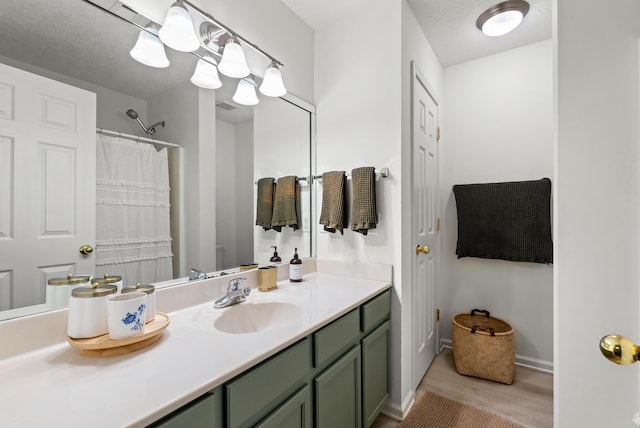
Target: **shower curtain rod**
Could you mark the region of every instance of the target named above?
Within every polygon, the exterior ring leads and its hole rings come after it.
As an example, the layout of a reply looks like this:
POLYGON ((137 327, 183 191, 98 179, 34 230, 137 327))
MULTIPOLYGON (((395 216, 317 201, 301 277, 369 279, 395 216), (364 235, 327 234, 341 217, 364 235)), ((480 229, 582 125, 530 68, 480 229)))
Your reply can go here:
POLYGON ((181 148, 182 146, 176 144, 148 138, 128 134, 117 131, 112 131, 100 128, 96 128, 97 133, 105 135, 113 136, 127 139, 142 143, 155 144, 163 145, 169 147, 181 148))

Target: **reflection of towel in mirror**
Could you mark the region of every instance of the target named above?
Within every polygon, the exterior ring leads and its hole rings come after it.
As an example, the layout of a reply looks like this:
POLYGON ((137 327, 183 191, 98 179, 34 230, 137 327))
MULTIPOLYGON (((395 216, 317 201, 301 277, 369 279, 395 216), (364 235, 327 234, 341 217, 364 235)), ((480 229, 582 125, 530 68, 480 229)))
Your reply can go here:
POLYGON ((274 189, 275 185, 274 178, 270 177, 262 178, 258 181, 257 194, 256 223, 257 226, 262 226, 265 231, 271 229, 271 226, 273 209, 274 189))
POLYGON ((352 197, 351 220, 351 229, 364 235, 367 235, 369 229, 375 229, 377 224, 376 192, 375 185, 375 169, 372 167, 360 167, 352 170, 352 197))
POLYGON ((346 193, 345 189, 346 183, 345 171, 332 171, 324 173, 322 177, 323 189, 321 214, 319 223, 324 226, 324 230, 335 234, 336 228, 342 235, 345 221, 345 199, 346 193))
POLYGON ((273 214, 271 225, 274 230, 281 231, 281 226, 289 226, 296 230, 300 227, 300 187, 296 176, 286 176, 278 179, 276 185, 273 214))

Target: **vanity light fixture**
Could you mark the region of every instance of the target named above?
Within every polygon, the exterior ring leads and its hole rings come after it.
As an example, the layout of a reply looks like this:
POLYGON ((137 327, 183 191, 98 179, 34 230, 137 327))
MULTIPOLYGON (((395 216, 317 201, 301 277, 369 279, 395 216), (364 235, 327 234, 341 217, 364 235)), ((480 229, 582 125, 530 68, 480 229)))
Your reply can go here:
POLYGON ((237 88, 235 93, 232 98, 232 100, 239 104, 248 106, 252 106, 258 104, 259 100, 256 93, 255 88, 256 85, 254 79, 250 77, 248 77, 239 80, 237 88))
POLYGON ((524 17, 528 12, 530 7, 528 2, 523 0, 507 0, 491 7, 482 13, 476 21, 476 26, 486 35, 494 37, 504 35, 515 29, 522 21, 524 17))
POLYGON ((251 72, 247 64, 244 52, 236 36, 232 35, 226 42, 223 52, 222 58, 218 66, 218 70, 226 76, 234 78, 243 78, 248 76, 251 72))
POLYGON ((190 79, 193 84, 202 88, 209 89, 217 89, 221 87, 222 83, 219 77, 218 72, 216 67, 217 63, 211 56, 205 54, 203 57, 198 59, 194 73, 190 79))
POLYGON ((276 61, 272 61, 268 68, 266 69, 263 80, 259 88, 260 92, 266 96, 275 97, 279 97, 285 95, 287 92, 282 79, 282 75, 276 61))
POLYGON ((200 47, 199 39, 194 29, 192 20, 188 10, 181 0, 177 0, 170 8, 167 13, 163 26, 159 31, 159 38, 164 44, 176 50, 186 52, 192 52, 196 50, 200 47))
POLYGON ((168 67, 170 63, 166 55, 165 49, 163 44, 158 37, 158 26, 152 22, 144 28, 146 29, 141 29, 136 43, 130 52, 130 56, 137 61, 145 65, 157 68, 164 68, 168 67))

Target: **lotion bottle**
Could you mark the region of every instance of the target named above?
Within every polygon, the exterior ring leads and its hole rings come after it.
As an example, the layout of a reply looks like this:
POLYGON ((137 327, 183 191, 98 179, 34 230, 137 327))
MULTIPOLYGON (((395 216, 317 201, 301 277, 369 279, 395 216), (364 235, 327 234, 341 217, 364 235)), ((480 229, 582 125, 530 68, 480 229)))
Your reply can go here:
POLYGON ((271 265, 274 265, 282 261, 281 257, 278 255, 277 250, 277 246, 271 246, 271 248, 274 248, 274 252, 272 258, 271 256, 270 261, 271 265))
POLYGON ((293 259, 291 259, 289 272, 290 276, 290 282, 302 282, 303 269, 302 260, 299 259, 297 252, 297 248, 295 248, 293 259))

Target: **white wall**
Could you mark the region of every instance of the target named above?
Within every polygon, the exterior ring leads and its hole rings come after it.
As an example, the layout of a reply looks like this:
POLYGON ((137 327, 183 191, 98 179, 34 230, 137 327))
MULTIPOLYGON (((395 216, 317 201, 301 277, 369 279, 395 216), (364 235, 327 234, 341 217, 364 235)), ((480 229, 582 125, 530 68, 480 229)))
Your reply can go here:
POLYGON ((255 226, 254 195, 255 184, 253 174, 248 174, 247 171, 254 171, 254 157, 253 153, 254 141, 254 132, 253 121, 246 121, 235 125, 235 139, 236 143, 235 148, 235 177, 237 193, 236 198, 236 231, 237 247, 236 254, 237 262, 234 266, 251 263, 255 261, 253 239, 255 226))
POLYGON ((612 8, 608 2, 586 2, 578 0, 555 0, 554 5, 554 73, 556 116, 555 244, 554 307, 555 324, 554 381, 554 427, 632 427, 631 417, 638 409, 638 367, 621 367, 607 362, 598 352, 598 342, 604 334, 617 333, 627 336, 637 343, 640 337, 638 321, 638 261, 639 257, 638 238, 640 211, 638 207, 639 180, 638 133, 639 116, 638 99, 638 38, 640 34, 640 1, 620 0, 612 8))
POLYGON ((553 179, 553 120, 552 43, 548 40, 444 69, 444 87, 446 116, 442 124, 441 154, 443 211, 442 232, 443 277, 439 304, 442 308, 441 339, 451 340, 451 317, 457 313, 467 312, 474 308, 488 309, 494 316, 507 320, 515 329, 516 354, 521 361, 552 370, 553 352, 553 265, 465 257, 458 260, 456 255, 457 227, 456 203, 452 190, 453 185, 460 184, 528 180, 535 180, 545 177, 553 179))
POLYGON ((216 243, 225 247, 223 270, 224 268, 240 266, 236 259, 236 233, 237 227, 236 204, 237 186, 235 181, 236 165, 236 157, 235 148, 236 144, 235 125, 218 120, 216 120, 216 166, 215 170, 216 176, 216 243))

